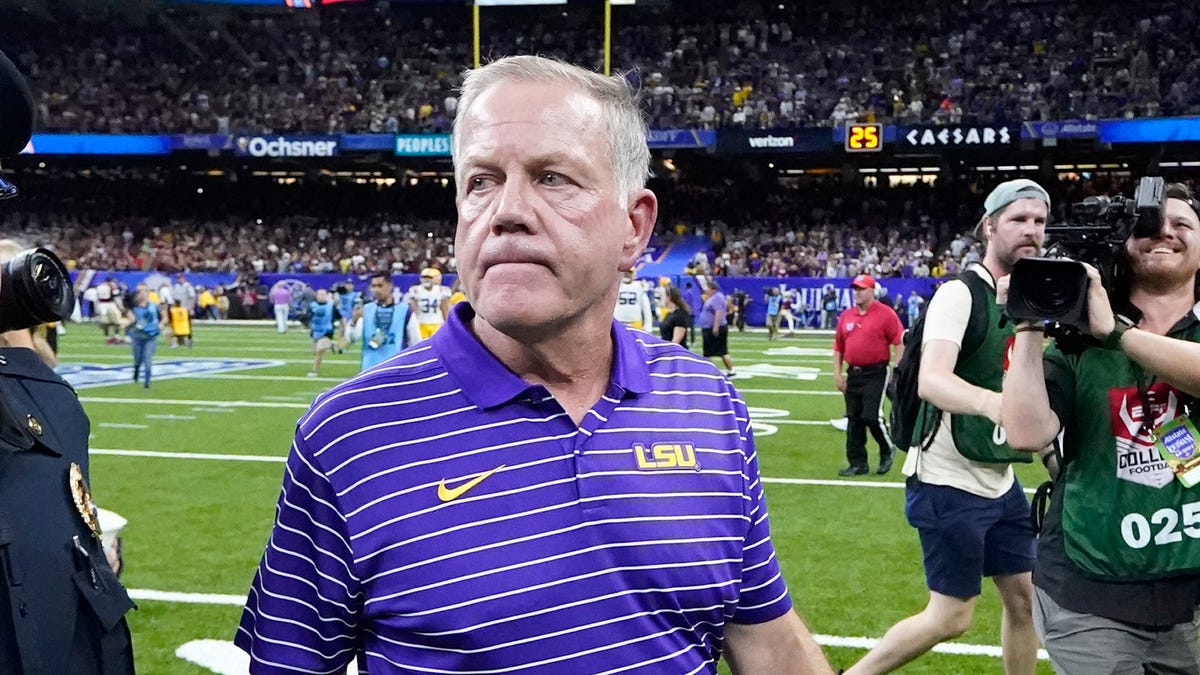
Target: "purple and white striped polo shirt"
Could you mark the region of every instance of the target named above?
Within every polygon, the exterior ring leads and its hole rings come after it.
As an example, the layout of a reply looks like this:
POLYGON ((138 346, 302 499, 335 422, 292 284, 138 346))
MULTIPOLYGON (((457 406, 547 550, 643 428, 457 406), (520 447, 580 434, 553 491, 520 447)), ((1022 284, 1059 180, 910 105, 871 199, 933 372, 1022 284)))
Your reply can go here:
POLYGON ((759 623, 781 616, 792 607, 769 536, 769 524, 745 403, 711 364, 677 346, 613 322, 615 352, 612 378, 603 397, 577 427, 544 387, 524 382, 498 361, 468 330, 472 309, 462 302, 435 336, 320 396, 300 422, 287 464, 275 525, 248 598, 235 642, 252 656, 252 672, 337 672, 361 648, 371 672, 552 674, 637 672, 716 673, 726 622, 759 623))

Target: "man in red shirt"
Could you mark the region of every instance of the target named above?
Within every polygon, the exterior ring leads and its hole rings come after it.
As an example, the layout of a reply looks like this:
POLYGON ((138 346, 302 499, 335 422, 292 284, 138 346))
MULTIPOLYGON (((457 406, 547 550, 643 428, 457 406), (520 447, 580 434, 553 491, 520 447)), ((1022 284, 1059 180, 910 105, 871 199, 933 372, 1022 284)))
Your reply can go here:
POLYGON ((880 458, 877 473, 886 474, 892 466, 892 450, 884 433, 879 416, 881 400, 891 363, 898 362, 903 350, 902 339, 903 328, 898 316, 889 306, 875 300, 876 282, 870 275, 860 274, 852 280, 854 304, 839 316, 833 350, 833 371, 836 388, 844 394, 848 420, 846 447, 848 466, 839 471, 840 476, 866 475, 869 471, 866 447, 866 433, 868 429, 879 446, 880 458), (843 362, 848 366, 848 375, 843 375, 843 362))

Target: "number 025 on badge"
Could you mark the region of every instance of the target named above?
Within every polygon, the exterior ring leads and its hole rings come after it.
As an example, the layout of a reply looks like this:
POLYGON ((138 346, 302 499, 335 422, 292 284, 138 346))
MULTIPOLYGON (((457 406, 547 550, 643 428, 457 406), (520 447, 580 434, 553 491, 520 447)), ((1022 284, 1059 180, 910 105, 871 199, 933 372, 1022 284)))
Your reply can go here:
POLYGON ((1158 440, 1156 446, 1160 454, 1183 485, 1189 488, 1200 482, 1200 435, 1190 420, 1182 416, 1164 424, 1157 431, 1158 440))

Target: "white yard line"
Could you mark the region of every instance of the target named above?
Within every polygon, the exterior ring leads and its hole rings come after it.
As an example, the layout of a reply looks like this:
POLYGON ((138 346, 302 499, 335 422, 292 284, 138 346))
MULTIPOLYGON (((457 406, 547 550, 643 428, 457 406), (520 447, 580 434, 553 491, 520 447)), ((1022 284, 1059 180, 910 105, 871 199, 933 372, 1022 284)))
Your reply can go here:
POLYGON ((738 391, 743 394, 769 394, 774 395, 778 394, 791 395, 837 396, 842 398, 843 394, 835 389, 827 390, 803 390, 781 389, 764 389, 744 388, 737 385, 737 377, 733 380, 738 391))
POLYGON ((129 596, 135 600, 143 600, 190 604, 206 604, 244 606, 246 596, 219 594, 192 593, 176 592, 142 589, 128 589, 129 596))
POLYGON ((184 459, 234 461, 266 462, 273 463, 283 463, 286 458, 282 456, 273 456, 230 454, 180 452, 154 451, 148 451, 124 449, 92 448, 89 452, 93 455, 102 455, 140 457, 167 459, 184 459))
POLYGON ((175 405, 215 407, 227 407, 238 408, 242 407, 255 408, 284 408, 307 409, 311 406, 307 403, 292 403, 273 401, 225 401, 174 399, 158 399, 152 400, 135 398, 101 397, 86 396, 78 398, 82 402, 100 404, 121 404, 134 403, 152 406, 175 405))

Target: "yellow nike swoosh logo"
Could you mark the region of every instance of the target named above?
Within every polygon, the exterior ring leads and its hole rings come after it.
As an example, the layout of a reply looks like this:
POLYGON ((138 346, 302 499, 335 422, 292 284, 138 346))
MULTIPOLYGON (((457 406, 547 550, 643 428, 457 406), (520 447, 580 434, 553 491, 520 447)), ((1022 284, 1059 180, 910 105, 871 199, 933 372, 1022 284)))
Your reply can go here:
POLYGON ((444 478, 439 482, 437 494, 440 501, 446 503, 453 501, 459 498, 464 494, 501 469, 505 468, 504 464, 479 475, 465 483, 455 488, 447 488, 444 478))

